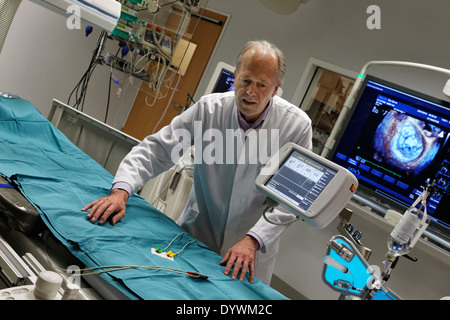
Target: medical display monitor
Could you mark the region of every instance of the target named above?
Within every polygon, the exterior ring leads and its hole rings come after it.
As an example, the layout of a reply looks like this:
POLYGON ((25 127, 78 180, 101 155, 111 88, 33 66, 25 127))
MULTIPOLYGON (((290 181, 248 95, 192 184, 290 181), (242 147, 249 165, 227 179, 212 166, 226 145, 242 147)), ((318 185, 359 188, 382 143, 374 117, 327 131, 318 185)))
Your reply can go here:
POLYGON ((232 66, 223 62, 219 62, 216 67, 214 71, 210 81, 205 92, 205 94, 224 92, 233 91, 234 89, 234 79, 235 81, 234 72, 235 68, 232 66))
POLYGON ((309 224, 319 229, 323 228, 337 216, 356 190, 358 182, 352 173, 330 161, 292 143, 288 143, 279 150, 261 172, 256 181, 257 188, 264 194, 309 224))
POLYGON ((363 191, 365 196, 374 197, 389 207, 393 207, 402 213, 408 208, 421 193, 426 183, 435 180, 435 190, 430 196, 427 203, 427 211, 432 221, 431 230, 448 233, 450 229, 450 203, 449 199, 450 167, 450 107, 449 103, 402 87, 368 75, 361 87, 351 111, 330 155, 331 160, 353 172, 360 182, 359 194, 363 191))
POLYGON ((318 197, 334 177, 337 172, 333 169, 322 165, 312 159, 307 158, 299 152, 294 150, 276 173, 266 182, 266 187, 274 192, 294 205, 305 211, 309 209, 311 205, 318 197))

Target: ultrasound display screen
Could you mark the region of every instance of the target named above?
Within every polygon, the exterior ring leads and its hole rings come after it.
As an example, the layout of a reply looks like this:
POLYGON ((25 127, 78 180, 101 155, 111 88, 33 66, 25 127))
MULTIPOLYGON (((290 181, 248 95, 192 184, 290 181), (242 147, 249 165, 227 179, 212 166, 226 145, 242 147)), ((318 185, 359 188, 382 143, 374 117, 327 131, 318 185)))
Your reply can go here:
POLYGON ((450 227, 449 199, 450 191, 450 127, 450 111, 448 103, 370 76, 367 76, 361 88, 352 110, 331 154, 331 160, 353 172, 362 186, 401 208, 408 208, 423 190, 426 183, 434 180, 436 188, 428 200, 427 210, 432 220, 447 229, 450 227))
POLYGON ((212 92, 215 93, 220 92, 224 92, 233 91, 234 89, 234 72, 232 72, 226 69, 222 69, 215 85, 212 92))

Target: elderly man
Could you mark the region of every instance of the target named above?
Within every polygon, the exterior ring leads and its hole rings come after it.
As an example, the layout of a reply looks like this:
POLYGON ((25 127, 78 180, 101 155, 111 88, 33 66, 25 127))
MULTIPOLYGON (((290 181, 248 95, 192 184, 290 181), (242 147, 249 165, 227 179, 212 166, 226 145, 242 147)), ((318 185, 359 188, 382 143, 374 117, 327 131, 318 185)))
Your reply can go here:
MULTIPOLYGON (((110 195, 96 200, 84 207, 83 211, 89 210, 87 218, 94 222, 104 223, 111 215, 111 223, 115 224, 125 216, 126 203, 129 195, 137 191, 149 180, 173 166, 173 150, 180 147, 180 137, 184 146, 195 145, 194 182, 187 205, 177 222, 184 229, 223 257, 221 265, 225 266, 224 273, 243 280, 249 272, 249 280, 252 284, 255 276, 266 283, 270 283, 280 236, 287 227, 269 223, 262 216, 265 197, 256 190, 255 180, 264 165, 279 148, 287 142, 293 142, 310 150, 312 146, 312 136, 311 121, 303 111, 276 95, 284 77, 286 68, 282 51, 266 41, 249 41, 236 58, 235 83, 235 92, 213 94, 205 96, 157 133, 147 137, 124 158, 116 174, 110 195)), ((280 222, 291 220, 293 216, 279 207, 271 213, 271 219, 280 222)))

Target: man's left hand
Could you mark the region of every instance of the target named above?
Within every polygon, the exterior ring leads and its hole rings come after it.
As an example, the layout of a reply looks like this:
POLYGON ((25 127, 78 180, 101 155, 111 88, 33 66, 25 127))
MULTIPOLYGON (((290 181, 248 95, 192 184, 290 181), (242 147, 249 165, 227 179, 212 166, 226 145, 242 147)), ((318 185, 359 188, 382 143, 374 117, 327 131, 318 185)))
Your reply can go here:
POLYGON ((254 278, 254 264, 255 260, 256 252, 259 248, 259 244, 257 240, 250 235, 246 235, 243 239, 228 250, 220 265, 226 265, 224 272, 225 275, 228 275, 233 267, 233 271, 231 277, 232 279, 236 279, 240 269, 241 273, 239 280, 244 280, 248 271, 250 276, 249 282, 253 284, 254 278))

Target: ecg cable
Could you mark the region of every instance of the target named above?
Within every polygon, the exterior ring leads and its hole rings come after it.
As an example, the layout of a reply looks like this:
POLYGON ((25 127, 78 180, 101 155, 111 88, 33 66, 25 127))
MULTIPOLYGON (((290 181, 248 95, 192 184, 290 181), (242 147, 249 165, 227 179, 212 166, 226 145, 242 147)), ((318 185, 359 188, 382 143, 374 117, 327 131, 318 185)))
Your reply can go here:
MULTIPOLYGON (((178 237, 184 234, 187 234, 187 232, 182 232, 178 234, 177 234, 164 249, 162 249, 159 247, 158 247, 154 250, 158 253, 162 253, 166 251, 178 237)), ((170 250, 167 254, 170 257, 172 257, 180 253, 189 245, 197 241, 196 239, 193 240, 185 244, 179 251, 175 252, 175 253, 170 250)))
MULTIPOLYGON (((87 276, 100 274, 105 273, 130 269, 138 269, 136 268, 145 269, 149 269, 170 272, 185 275, 189 277, 202 280, 206 280, 214 276, 207 275, 202 273, 190 271, 186 271, 179 269, 167 267, 159 266, 149 266, 141 265, 143 266, 133 265, 111 265, 109 266, 100 266, 84 268, 78 269, 78 271, 83 272, 80 276, 87 276), (94 271, 98 269, 106 269, 104 270, 94 271)), ((67 275, 73 275, 73 272, 67 272, 60 268, 56 267, 56 270, 61 273, 67 275)))

